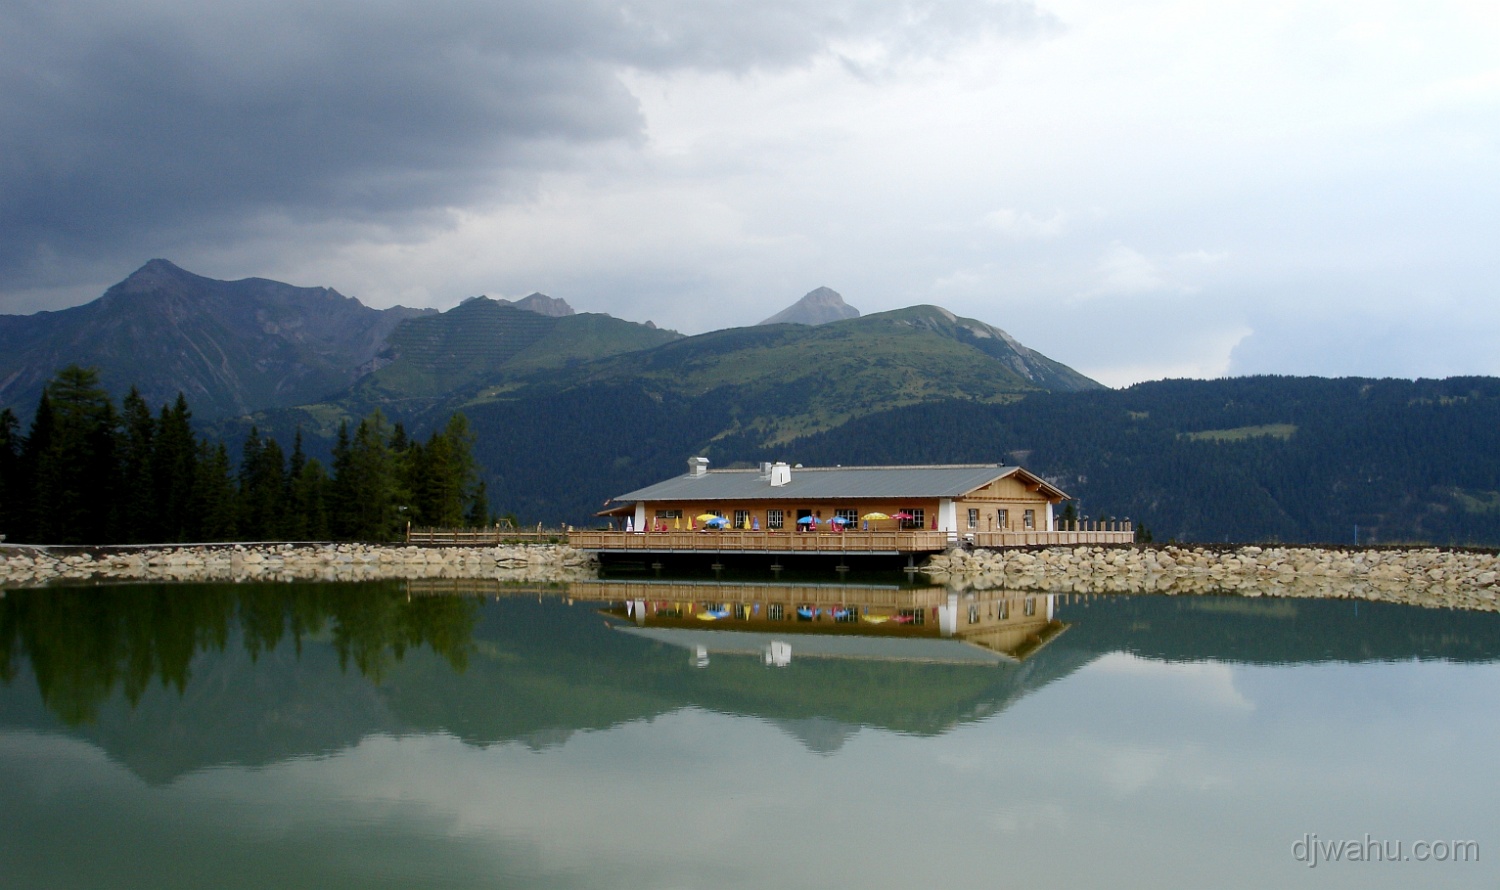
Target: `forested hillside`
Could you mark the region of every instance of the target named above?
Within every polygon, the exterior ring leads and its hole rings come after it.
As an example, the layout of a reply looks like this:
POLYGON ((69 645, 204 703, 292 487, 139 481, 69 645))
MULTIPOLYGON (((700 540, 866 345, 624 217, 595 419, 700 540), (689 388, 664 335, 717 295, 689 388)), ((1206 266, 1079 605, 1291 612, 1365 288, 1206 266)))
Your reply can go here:
MULTIPOLYGON (((792 442, 777 456, 811 465, 995 460, 1022 463, 1077 496, 1082 514, 1128 516, 1146 523, 1158 539, 1353 542, 1357 527, 1360 541, 1500 544, 1500 379, 1393 380, 1254 377, 1207 381, 1158 381, 1115 391, 1034 395, 1014 404, 990 405, 951 401, 902 408, 851 422, 838 430, 792 442)), ((724 460, 750 460, 762 453, 750 442, 725 440, 712 449, 724 460)))

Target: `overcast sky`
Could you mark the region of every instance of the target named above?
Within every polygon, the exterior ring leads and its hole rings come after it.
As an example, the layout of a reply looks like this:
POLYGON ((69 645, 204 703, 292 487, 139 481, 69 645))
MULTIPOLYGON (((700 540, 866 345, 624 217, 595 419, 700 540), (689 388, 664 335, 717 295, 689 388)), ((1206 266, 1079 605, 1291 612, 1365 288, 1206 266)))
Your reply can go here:
POLYGON ((1023 342, 1112 386, 1158 377, 1272 373, 1431 376, 1500 371, 1500 4, 1475 2, 1091 0, 896 2, 889 0, 684 0, 412 3, 401 0, 254 0, 208 5, 177 0, 6 0, 0 17, 0 313, 25 313, 86 302, 154 256, 214 278, 262 277, 333 288, 371 304, 449 307, 477 293, 516 298, 539 289, 576 307, 693 332, 757 322, 823 284, 866 313, 931 302, 1005 328, 1023 342))

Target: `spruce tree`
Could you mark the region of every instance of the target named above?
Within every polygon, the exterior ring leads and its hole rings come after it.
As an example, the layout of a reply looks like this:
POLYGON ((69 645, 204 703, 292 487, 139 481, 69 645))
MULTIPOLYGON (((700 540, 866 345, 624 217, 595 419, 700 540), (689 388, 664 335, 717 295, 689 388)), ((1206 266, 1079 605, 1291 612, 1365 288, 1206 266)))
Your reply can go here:
POLYGON ((17 498, 20 489, 19 464, 21 441, 18 419, 9 407, 0 411, 0 535, 14 537, 17 532, 16 508, 18 503, 17 498))
POLYGON ((37 453, 35 475, 38 528, 35 533, 39 541, 64 544, 102 543, 107 540, 115 505, 118 470, 116 450, 117 416, 109 396, 99 384, 97 371, 73 365, 62 370, 46 387, 53 416, 51 442, 37 453))
POLYGON ((227 450, 223 443, 200 442, 197 447, 189 508, 186 512, 191 521, 189 538, 201 542, 226 541, 236 538, 236 492, 227 450))
POLYGON ((119 509, 111 540, 131 543, 162 542, 158 519, 157 491, 154 480, 154 452, 156 441, 156 424, 149 408, 133 385, 122 403, 122 436, 120 446, 120 468, 119 509))
POLYGON ((197 476, 196 464, 200 451, 198 441, 191 427, 191 413, 184 395, 179 392, 172 407, 163 406, 158 419, 156 441, 153 453, 152 473, 160 535, 163 542, 180 542, 196 536, 192 532, 199 519, 192 512, 194 508, 193 490, 197 476))
POLYGON ((50 450, 55 424, 50 399, 45 390, 40 397, 28 433, 21 445, 17 461, 17 469, 11 494, 13 499, 14 539, 20 541, 37 542, 44 518, 38 504, 38 475, 44 463, 43 455, 50 450))
POLYGON ((341 427, 339 442, 335 445, 335 515, 339 521, 334 533, 341 537, 357 540, 380 541, 394 538, 402 522, 401 517, 406 495, 401 486, 396 463, 389 444, 391 432, 382 413, 378 409, 360 422, 351 440, 345 427, 341 427))

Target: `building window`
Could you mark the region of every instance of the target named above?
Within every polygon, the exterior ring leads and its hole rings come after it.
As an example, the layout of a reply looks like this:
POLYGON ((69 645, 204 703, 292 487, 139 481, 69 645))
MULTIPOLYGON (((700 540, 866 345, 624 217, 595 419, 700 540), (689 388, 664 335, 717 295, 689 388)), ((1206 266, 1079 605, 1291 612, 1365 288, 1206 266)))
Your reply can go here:
POLYGON ((1023 525, 1026 530, 1033 530, 1035 527, 1035 511, 1030 509, 1024 510, 1023 519, 1023 525))
POLYGON ((979 608, 977 603, 970 603, 968 611, 968 624, 977 624, 980 620, 980 615, 979 608))
POLYGON ((784 513, 782 509, 769 509, 767 512, 767 529, 779 530, 784 528, 784 513))
POLYGON ((1036 603, 1034 598, 1030 597, 1024 599, 1023 604, 1023 614, 1026 616, 1034 616, 1036 613, 1036 603))
POLYGON ((997 620, 1008 620, 1009 604, 1009 600, 1000 600, 997 605, 997 620))
POLYGON ((999 529, 1003 531, 1009 530, 1008 509, 997 509, 997 520, 999 529))
POLYGON ((967 512, 967 527, 972 530, 977 529, 979 520, 979 509, 975 508, 970 508, 967 512))
POLYGON ((733 528, 738 529, 744 529, 749 528, 750 522, 750 515, 749 511, 736 509, 733 515, 733 528))
POLYGON ((655 511, 655 518, 669 520, 682 518, 683 514, 681 509, 659 509, 655 511))
POLYGON ((902 508, 901 512, 908 514, 911 518, 901 520, 901 528, 907 530, 921 529, 925 527, 925 513, 923 508, 902 508))
POLYGON ((785 619, 784 603, 772 603, 767 605, 767 614, 769 620, 780 621, 785 619))
POLYGON ((859 514, 857 509, 851 508, 835 509, 835 517, 844 520, 845 526, 849 528, 858 528, 859 514))

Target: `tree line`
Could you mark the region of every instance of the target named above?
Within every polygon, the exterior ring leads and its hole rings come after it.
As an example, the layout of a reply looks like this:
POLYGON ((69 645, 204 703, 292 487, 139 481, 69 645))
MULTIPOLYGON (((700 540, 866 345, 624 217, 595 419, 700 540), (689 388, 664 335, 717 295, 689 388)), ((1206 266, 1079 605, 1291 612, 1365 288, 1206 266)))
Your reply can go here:
POLYGON ((329 468, 304 453, 300 429, 288 454, 277 441, 250 428, 236 467, 224 443, 200 439, 191 428, 191 411, 183 394, 154 414, 134 387, 117 408, 92 369, 70 365, 48 383, 26 434, 11 409, 0 410, 0 531, 9 541, 57 544, 177 543, 240 540, 388 540, 398 536, 408 524, 432 526, 486 525, 490 518, 486 489, 473 454, 474 438, 464 414, 456 413, 424 442, 409 437, 400 423, 391 424, 377 409, 352 429, 341 423, 329 468))

